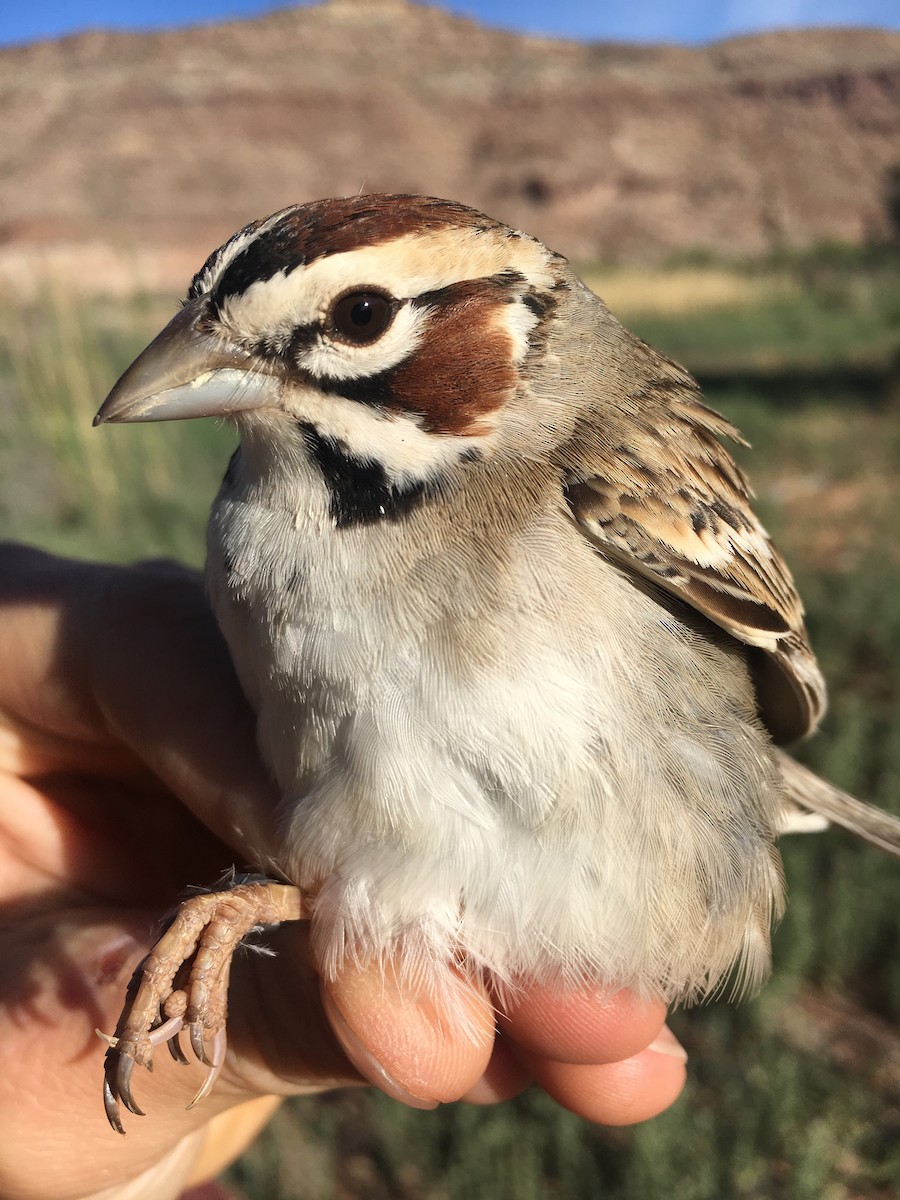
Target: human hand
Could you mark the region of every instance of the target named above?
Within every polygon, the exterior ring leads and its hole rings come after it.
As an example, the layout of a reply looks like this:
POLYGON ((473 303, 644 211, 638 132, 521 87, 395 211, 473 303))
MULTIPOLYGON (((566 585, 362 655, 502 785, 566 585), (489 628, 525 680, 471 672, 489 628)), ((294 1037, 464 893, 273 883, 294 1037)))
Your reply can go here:
POLYGON ((468 991, 471 1030, 464 1035, 443 1027, 428 999, 394 987, 379 971, 349 971, 324 991, 310 958, 305 925, 288 925, 266 935, 277 957, 244 954, 236 961, 230 990, 229 1055, 212 1096, 186 1112, 200 1075, 158 1055, 153 1075, 142 1073, 136 1087, 151 1118, 131 1120, 125 1140, 108 1129, 99 1098, 100 1048, 92 1029, 114 1027, 128 978, 154 940, 154 925, 189 883, 208 884, 231 864, 276 851, 276 795, 255 754, 253 720, 195 575, 169 564, 144 564, 128 569, 65 561, 12 544, 0 548, 0 993, 7 1019, 0 1026, 0 1128, 0 1195, 11 1200, 62 1200, 93 1195, 165 1198, 221 1169, 248 1144, 283 1096, 370 1081, 396 1097, 421 1106, 462 1098, 481 1104, 506 1099, 534 1080, 565 1106, 592 1120, 618 1125, 644 1119, 672 1104, 684 1083, 684 1053, 660 1031, 665 1009, 623 993, 562 995, 536 987, 514 998, 496 1029, 493 999, 474 986, 468 991))

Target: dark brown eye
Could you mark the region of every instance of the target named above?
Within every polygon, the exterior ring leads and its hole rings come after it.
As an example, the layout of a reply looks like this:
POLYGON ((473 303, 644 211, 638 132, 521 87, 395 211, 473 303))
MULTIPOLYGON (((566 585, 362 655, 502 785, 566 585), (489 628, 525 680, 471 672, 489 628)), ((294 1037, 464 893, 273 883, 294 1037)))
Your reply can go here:
POLYGON ((394 304, 390 298, 380 293, 361 291, 345 295, 336 302, 332 310, 330 322, 334 332, 343 340, 357 344, 365 344, 374 341, 389 327, 394 315, 394 304))

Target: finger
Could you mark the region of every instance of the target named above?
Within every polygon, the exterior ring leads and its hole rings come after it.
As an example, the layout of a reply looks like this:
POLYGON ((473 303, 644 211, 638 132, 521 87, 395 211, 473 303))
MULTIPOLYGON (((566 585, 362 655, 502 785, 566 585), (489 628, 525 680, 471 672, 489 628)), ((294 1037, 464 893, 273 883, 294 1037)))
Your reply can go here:
POLYGON ((131 786, 126 790, 119 781, 69 772, 29 780, 0 770, 0 903, 45 894, 56 904, 117 903, 130 907, 156 904, 160 914, 175 903, 188 881, 213 881, 234 857, 234 851, 212 835, 176 798, 167 793, 131 786))
POLYGON ((0 1025, 0 1129, 0 1177, 13 1195, 47 1200, 51 1197, 94 1194, 99 1160, 106 1187, 147 1170, 173 1147, 212 1121, 219 1132, 231 1130, 224 1143, 217 1134, 210 1161, 221 1163, 240 1148, 241 1141, 265 1115, 267 1104, 245 1107, 263 1095, 309 1093, 356 1082, 357 1076, 331 1035, 320 1005, 318 979, 311 967, 305 926, 283 926, 275 959, 246 954, 235 965, 230 996, 229 1051, 216 1090, 199 1106, 186 1110, 205 1074, 200 1064, 180 1065, 158 1047, 152 1072, 135 1071, 135 1096, 149 1117, 142 1119, 125 1114, 128 1137, 123 1139, 108 1128, 100 1089, 102 1048, 93 1029, 113 1030, 131 972, 151 946, 156 914, 139 910, 113 916, 106 910, 50 911, 40 905, 7 916, 0 926, 0 1009, 7 1017, 0 1025), (214 1122, 219 1114, 239 1105, 244 1115, 234 1121, 214 1122), (264 987, 257 971, 263 963, 269 984, 274 966, 274 986, 264 987), (45 1154, 48 1135, 53 1143, 53 1155, 45 1154))
POLYGON ((495 1042, 491 1057, 483 1075, 460 1099, 475 1105, 490 1105, 506 1101, 519 1094, 533 1083, 533 1076, 515 1052, 511 1044, 498 1038, 495 1042))
POLYGON ((598 1065, 590 1065, 556 1062, 525 1054, 524 1058, 537 1083, 564 1107, 591 1121, 605 1125, 629 1125, 652 1118, 673 1104, 682 1090, 686 1079, 686 1054, 667 1030, 654 1046, 622 1061, 598 1065))
POLYGON ((219 1114, 210 1121, 202 1152, 195 1163, 189 1183, 197 1184, 181 1200, 237 1200, 233 1193, 214 1190, 216 1184, 204 1182, 211 1181, 242 1154, 272 1117, 283 1102, 280 1097, 260 1096, 219 1114))
POLYGON ((4 1132, 0 1154, 0 1174, 10 1195, 42 1197, 94 1194, 97 1187, 98 1158, 102 1158, 104 1179, 108 1187, 148 1169, 216 1112, 185 1113, 198 1073, 159 1059, 156 1072, 141 1072, 141 1096, 154 1105, 155 1121, 135 1121, 128 1140, 116 1136, 105 1122, 98 1078, 99 1046, 93 1027, 112 1028, 132 966, 148 949, 146 936, 153 919, 149 914, 136 912, 120 919, 86 910, 65 914, 38 911, 23 913, 0 928, 0 954, 5 968, 0 987, 0 1006, 9 1017, 0 1028, 0 1125, 4 1132), (48 1136, 54 1153, 46 1154, 48 1136))
MULTIPOLYGON (((54 778, 39 788, 25 780, 0 770, 0 904, 10 905, 41 894, 53 894, 56 904, 64 894, 73 902, 78 898, 125 899, 133 905, 141 897, 163 893, 159 872, 151 872, 149 862, 114 829, 111 820, 97 821, 86 819, 82 811, 89 807, 110 817, 116 800, 112 798, 107 806, 103 794, 105 780, 92 780, 87 803, 82 805, 79 784, 64 777, 54 778)), ((183 879, 171 882, 167 903, 185 883, 183 879)))
POLYGON ((569 990, 554 989, 544 985, 532 985, 506 1000, 499 1021, 501 1032, 534 1055, 561 1062, 588 1064, 612 1063, 632 1056, 649 1045, 662 1028, 666 1014, 665 1005, 658 1001, 640 999, 629 991, 598 987, 569 990))
POLYGON ((364 1077, 390 1095, 415 1107, 433 1107, 439 1103, 459 1099, 477 1084, 488 1068, 494 1041, 494 1009, 486 992, 459 976, 443 1009, 435 1000, 432 989, 408 981, 398 982, 393 973, 377 965, 364 969, 347 969, 338 980, 323 985, 323 1002, 335 1033, 348 1057, 364 1077))
POLYGON ((73 562, 20 546, 0 545, 0 717, 12 732, 25 761, 47 755, 50 769, 99 769, 104 761, 113 770, 138 770, 143 763, 211 829, 237 849, 252 845, 257 861, 276 848, 273 823, 278 794, 260 764, 255 747, 255 721, 235 675, 228 652, 207 605, 198 576, 174 564, 151 563, 125 568, 73 562))
MULTIPOLYGON (((84 660, 84 647, 79 641, 64 647, 58 635, 65 613, 73 614, 79 607, 90 613, 93 599, 106 577, 107 568, 78 564, 23 546, 5 543, 0 546, 0 706, 4 735, 0 747, 7 770, 19 770, 30 765, 28 755, 38 764, 43 754, 59 756, 49 767, 77 766, 96 755, 98 748, 110 748, 112 740, 96 704, 92 702, 84 660)), ((77 622, 86 629, 87 621, 77 622)))

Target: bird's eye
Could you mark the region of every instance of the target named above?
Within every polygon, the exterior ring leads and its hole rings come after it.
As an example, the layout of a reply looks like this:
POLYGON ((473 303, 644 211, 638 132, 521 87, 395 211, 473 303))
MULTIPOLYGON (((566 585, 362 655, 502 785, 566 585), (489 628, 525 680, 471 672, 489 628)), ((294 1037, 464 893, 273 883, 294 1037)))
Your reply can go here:
POLYGON ((331 311, 330 324, 332 331, 342 340, 356 344, 366 344, 374 341, 387 329, 393 320, 395 305, 391 298, 378 292, 360 291, 347 294, 337 300, 331 311))

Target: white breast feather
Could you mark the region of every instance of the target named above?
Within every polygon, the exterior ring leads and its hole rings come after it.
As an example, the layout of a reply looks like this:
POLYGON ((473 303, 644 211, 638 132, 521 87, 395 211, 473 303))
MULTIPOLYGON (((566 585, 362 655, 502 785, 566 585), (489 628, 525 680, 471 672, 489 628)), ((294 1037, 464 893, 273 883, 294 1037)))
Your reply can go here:
POLYGON ((251 538, 239 498, 219 498, 211 525, 210 566, 213 601, 246 689, 258 705, 260 746, 283 791, 286 846, 282 870, 316 894, 314 940, 322 970, 333 977, 345 959, 395 958, 403 972, 430 980, 438 995, 453 985, 447 965, 463 954, 510 987, 525 970, 542 980, 607 980, 670 1000, 694 997, 721 979, 737 958, 746 983, 756 983, 767 967, 771 906, 780 904, 780 873, 770 843, 781 801, 766 737, 752 715, 752 695, 739 656, 686 627, 597 556, 560 513, 549 511, 510 548, 505 605, 486 604, 480 563, 455 553, 412 561, 400 572, 395 524, 334 533, 322 480, 310 468, 311 501, 302 514, 271 510, 251 538), (262 619, 273 594, 288 598, 282 610, 262 619), (714 697, 712 719, 697 708, 704 693, 714 697), (234 567, 227 588, 222 566, 223 544, 234 567), (570 603, 574 596, 592 596, 592 608, 570 603), (685 677, 702 684, 686 696, 685 677))

